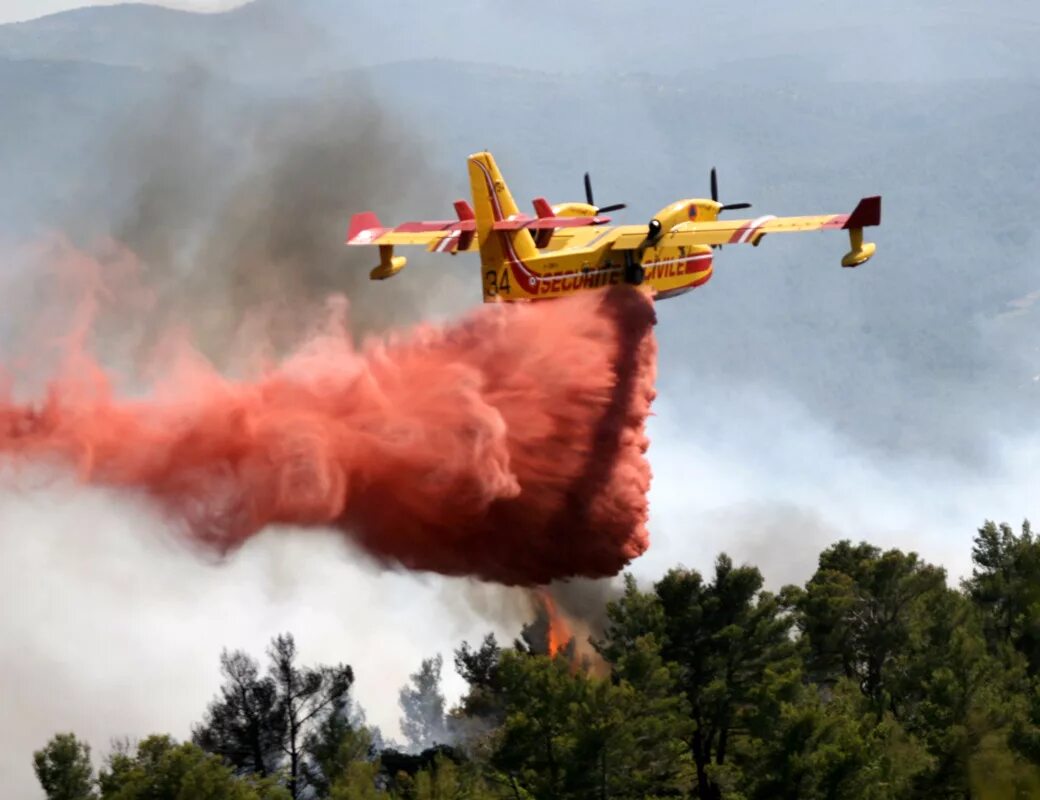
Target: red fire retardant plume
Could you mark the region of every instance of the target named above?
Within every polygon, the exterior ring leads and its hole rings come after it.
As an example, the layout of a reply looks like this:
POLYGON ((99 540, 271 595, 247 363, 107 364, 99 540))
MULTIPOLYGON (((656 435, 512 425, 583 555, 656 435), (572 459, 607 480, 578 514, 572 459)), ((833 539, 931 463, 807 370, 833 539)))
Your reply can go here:
POLYGON ((635 291, 621 288, 547 302, 482 307, 457 324, 430 326, 355 350, 344 333, 321 335, 255 381, 232 381, 221 376, 196 354, 181 356, 144 399, 118 396, 109 375, 82 352, 72 361, 76 368, 54 380, 44 401, 26 405, 0 396, 0 457, 18 464, 58 462, 74 469, 84 482, 146 491, 198 540, 228 552, 271 523, 337 526, 378 559, 408 568, 527 586, 569 576, 601 577, 615 574, 647 548, 647 495, 650 479, 644 428, 654 394, 654 313, 651 301, 635 291))

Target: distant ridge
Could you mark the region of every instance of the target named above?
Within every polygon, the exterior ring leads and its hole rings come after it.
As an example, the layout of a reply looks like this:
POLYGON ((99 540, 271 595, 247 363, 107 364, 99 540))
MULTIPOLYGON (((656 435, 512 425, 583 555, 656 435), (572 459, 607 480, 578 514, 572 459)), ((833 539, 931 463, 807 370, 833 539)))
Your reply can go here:
POLYGON ((0 25, 0 57, 82 60, 168 70, 189 61, 253 75, 301 74, 450 55, 471 61, 553 72, 594 72, 607 81, 620 69, 629 74, 650 73, 665 77, 721 74, 737 64, 746 80, 893 80, 944 81, 969 78, 1040 79, 1040 50, 1034 46, 1040 21, 1031 4, 1012 0, 982 14, 973 0, 909 7, 901 0, 883 0, 829 14, 814 13, 817 3, 764 4, 755 10, 756 24, 751 26, 724 0, 705 0, 668 9, 668 29, 697 33, 661 35, 657 25, 632 26, 632 5, 626 0, 604 0, 593 7, 542 0, 513 5, 477 0, 456 0, 445 7, 422 0, 397 0, 393 3, 350 3, 339 0, 257 0, 227 11, 208 13, 173 10, 139 3, 77 9, 26 22, 0 25))

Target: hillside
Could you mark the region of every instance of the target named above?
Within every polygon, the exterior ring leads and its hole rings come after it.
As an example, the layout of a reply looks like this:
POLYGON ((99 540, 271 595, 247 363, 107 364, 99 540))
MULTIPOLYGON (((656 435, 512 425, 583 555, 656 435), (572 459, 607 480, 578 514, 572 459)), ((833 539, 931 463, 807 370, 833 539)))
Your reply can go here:
POLYGON ((1039 60, 1032 43, 1040 27, 1030 0, 1012 0, 984 10, 968 0, 907 6, 897 0, 885 0, 862 7, 830 8, 811 3, 763 4, 755 8, 753 22, 721 0, 671 6, 666 15, 638 11, 622 0, 604 0, 591 13, 586 6, 537 0, 516 7, 480 0, 457 0, 433 5, 416 0, 388 4, 345 4, 336 0, 258 0, 224 14, 198 15, 135 4, 77 10, 15 25, 0 26, 0 57, 87 60, 117 65, 166 69, 189 63, 206 63, 271 79, 287 74, 454 55, 467 61, 555 71, 589 72, 601 78, 622 73, 652 73, 685 79, 726 74, 758 81, 815 79, 943 82, 960 79, 1037 77, 1039 60))

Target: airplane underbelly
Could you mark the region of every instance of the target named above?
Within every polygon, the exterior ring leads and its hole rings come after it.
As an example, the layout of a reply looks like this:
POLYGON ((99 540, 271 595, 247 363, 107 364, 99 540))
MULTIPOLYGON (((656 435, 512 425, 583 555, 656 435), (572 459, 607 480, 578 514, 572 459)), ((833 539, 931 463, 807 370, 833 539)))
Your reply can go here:
POLYGON ((655 297, 662 298, 689 290, 706 282, 712 274, 712 252, 710 247, 699 247, 654 254, 642 262, 642 276, 632 272, 631 267, 617 261, 608 259, 597 264, 588 262, 570 263, 550 257, 539 259, 543 264, 530 264, 510 255, 500 272, 485 269, 485 300, 489 299, 488 285, 492 287, 491 295, 504 295, 502 299, 513 300, 537 300, 566 296, 579 291, 600 289, 631 282, 651 292, 655 297))
POLYGON ((686 292, 708 281, 712 274, 712 254, 710 248, 704 247, 703 251, 699 248, 695 251, 643 263, 644 281, 652 287, 657 299, 662 299, 686 292))

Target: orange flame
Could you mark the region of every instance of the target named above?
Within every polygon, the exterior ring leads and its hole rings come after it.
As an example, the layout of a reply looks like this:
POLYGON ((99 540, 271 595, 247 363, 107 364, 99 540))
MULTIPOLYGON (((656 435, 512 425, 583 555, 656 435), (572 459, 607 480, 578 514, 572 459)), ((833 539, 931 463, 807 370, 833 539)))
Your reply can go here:
POLYGON ((560 650, 566 646, 573 636, 570 627, 557 608, 551 596, 543 589, 538 589, 538 595, 546 613, 548 622, 547 643, 549 655, 554 658, 560 650))

